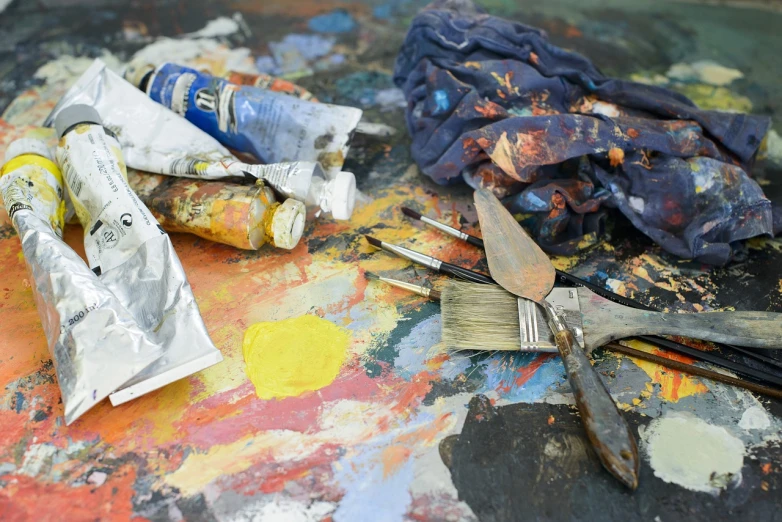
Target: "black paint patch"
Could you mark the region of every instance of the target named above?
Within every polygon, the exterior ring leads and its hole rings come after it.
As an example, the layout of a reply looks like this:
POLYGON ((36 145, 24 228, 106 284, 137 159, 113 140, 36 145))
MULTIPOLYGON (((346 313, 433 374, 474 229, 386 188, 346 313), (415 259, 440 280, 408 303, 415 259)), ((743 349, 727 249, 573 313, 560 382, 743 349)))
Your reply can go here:
MULTIPOLYGON (((646 461, 642 461, 638 491, 631 493, 605 471, 587 441, 577 411, 567 405, 521 404, 495 408, 486 397, 478 395, 472 399, 462 433, 442 440, 440 447, 441 457, 449 469, 460 498, 466 502, 482 522, 533 520, 539 521, 658 520, 666 521, 777 520, 782 501, 779 490, 782 484, 779 465, 761 467, 768 462, 780 463, 782 450, 778 445, 758 449, 745 460, 740 484, 729 487, 716 497, 705 493, 695 493, 657 478, 646 461)), ((624 413, 637 438, 639 426, 646 426, 652 419, 636 413, 624 413)))

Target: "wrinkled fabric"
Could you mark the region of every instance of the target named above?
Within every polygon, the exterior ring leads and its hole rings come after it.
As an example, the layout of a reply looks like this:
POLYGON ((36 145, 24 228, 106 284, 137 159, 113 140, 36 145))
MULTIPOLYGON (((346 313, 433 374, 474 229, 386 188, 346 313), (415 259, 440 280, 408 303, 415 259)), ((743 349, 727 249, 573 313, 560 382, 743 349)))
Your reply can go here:
POLYGON ((702 110, 684 96, 660 87, 605 77, 584 57, 551 45, 542 30, 487 15, 466 0, 447 0, 433 3, 414 19, 396 62, 394 80, 408 98, 407 124, 412 140, 412 155, 422 171, 440 184, 462 183, 492 189, 514 212, 534 214, 533 231, 542 247, 556 254, 571 254, 599 241, 608 208, 617 208, 642 232, 675 256, 721 265, 732 259, 736 241, 773 232, 771 204, 755 181, 748 176, 756 153, 771 121, 767 117, 702 110))

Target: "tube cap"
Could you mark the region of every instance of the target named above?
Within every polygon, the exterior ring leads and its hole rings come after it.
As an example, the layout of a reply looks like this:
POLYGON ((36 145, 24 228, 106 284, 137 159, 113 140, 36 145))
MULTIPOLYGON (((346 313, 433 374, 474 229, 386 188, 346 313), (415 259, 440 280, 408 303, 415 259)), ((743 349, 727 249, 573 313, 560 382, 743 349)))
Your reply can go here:
POLYGON ((67 107, 60 111, 55 118, 54 123, 58 140, 71 126, 81 123, 90 123, 102 125, 102 120, 98 112, 92 106, 81 104, 75 104, 67 107))
POLYGON ((26 154, 32 154, 40 156, 54 162, 54 158, 49 148, 43 140, 31 138, 20 138, 10 143, 5 152, 5 163, 19 156, 26 154))
POLYGON ((352 215, 355 206, 356 194, 356 180, 353 173, 343 171, 338 173, 332 183, 331 207, 332 217, 337 220, 348 220, 352 215))
POLYGON ((156 69, 154 65, 147 63, 130 63, 125 70, 123 75, 124 79, 139 89, 145 76, 156 69))
POLYGON ((306 212, 304 203, 293 199, 289 198, 277 208, 272 218, 271 228, 272 240, 275 246, 285 249, 291 249, 295 248, 302 236, 305 224, 305 216, 306 212))

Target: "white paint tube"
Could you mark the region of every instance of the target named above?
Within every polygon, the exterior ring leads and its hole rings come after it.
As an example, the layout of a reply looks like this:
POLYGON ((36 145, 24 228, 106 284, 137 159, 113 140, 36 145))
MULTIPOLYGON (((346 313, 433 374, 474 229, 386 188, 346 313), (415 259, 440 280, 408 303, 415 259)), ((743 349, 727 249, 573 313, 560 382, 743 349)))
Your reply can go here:
POLYGON ((184 117, 231 149, 252 155, 258 160, 266 164, 294 161, 310 161, 320 163, 329 177, 336 177, 342 167, 349 148, 351 138, 362 116, 362 111, 358 108, 312 102, 248 85, 239 85, 194 69, 171 63, 162 63, 153 70, 151 65, 128 69, 125 76, 153 99, 184 117))
POLYGON ((62 176, 45 143, 34 139, 20 139, 11 143, 6 151, 6 163, 0 171, 0 194, 22 244, 22 250, 31 276, 33 294, 53 361, 63 401, 65 422, 69 425, 82 414, 155 362, 163 354, 162 347, 144 333, 128 310, 72 249, 62 239, 64 209, 62 176))
POLYGON ((165 349, 162 357, 110 396, 112 404, 117 405, 220 362, 223 358, 210 339, 183 269, 168 236, 128 185, 120 146, 111 132, 104 129, 99 115, 91 106, 73 105, 59 113, 54 123, 59 141, 57 156, 77 215, 85 231, 84 240, 89 266, 126 307, 149 337, 165 349))
POLYGON ((295 162, 265 165, 249 164, 238 160, 214 138, 174 112, 151 99, 111 70, 101 60, 95 60, 92 66, 86 71, 57 104, 45 123, 49 127, 63 109, 75 104, 92 105, 100 115, 105 126, 114 132, 121 145, 128 166, 144 172, 207 180, 214 180, 235 177, 251 177, 263 179, 280 194, 304 202, 310 215, 330 214, 336 219, 349 219, 355 204, 355 178, 352 173, 338 172, 333 180, 327 180, 327 172, 314 162, 295 162))

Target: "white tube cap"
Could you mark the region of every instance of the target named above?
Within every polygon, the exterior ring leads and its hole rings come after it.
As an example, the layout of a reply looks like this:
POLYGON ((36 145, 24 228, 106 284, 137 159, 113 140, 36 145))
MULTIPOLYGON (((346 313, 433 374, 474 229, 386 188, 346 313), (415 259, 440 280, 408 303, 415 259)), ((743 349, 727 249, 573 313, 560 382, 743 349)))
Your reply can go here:
POLYGON ((304 203, 293 199, 289 198, 276 209, 272 218, 271 229, 273 244, 277 247, 290 250, 296 247, 302 236, 304 230, 306 211, 304 203))
POLYGON ((19 156, 26 154, 32 154, 40 156, 54 162, 54 158, 49 148, 43 140, 31 138, 20 138, 10 143, 5 152, 5 163, 19 156))
POLYGON ((338 173, 335 179, 332 180, 331 209, 332 217, 337 220, 348 220, 352 215, 355 206, 356 194, 356 180, 353 173, 343 171, 338 173))

